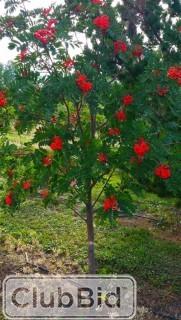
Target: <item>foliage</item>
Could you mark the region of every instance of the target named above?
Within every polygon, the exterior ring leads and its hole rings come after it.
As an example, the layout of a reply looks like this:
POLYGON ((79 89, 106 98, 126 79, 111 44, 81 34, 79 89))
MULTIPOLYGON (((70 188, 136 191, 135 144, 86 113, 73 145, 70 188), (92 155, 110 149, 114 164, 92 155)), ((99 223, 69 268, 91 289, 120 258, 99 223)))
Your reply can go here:
MULTIPOLYGON (((179 155, 177 146, 179 135, 177 120, 179 116, 180 89, 176 81, 170 80, 167 75, 168 67, 178 64, 180 40, 179 22, 177 18, 180 8, 167 1, 168 9, 164 9, 159 0, 156 7, 152 1, 129 1, 123 6, 119 4, 114 8, 109 1, 98 5, 85 0, 80 4, 66 0, 64 5, 56 5, 48 10, 37 9, 32 11, 26 11, 26 1, 5 1, 7 15, 1 18, 1 37, 8 36, 11 40, 9 49, 17 48, 20 52, 12 70, 6 69, 1 78, 1 88, 7 90, 8 106, 0 109, 4 128, 10 123, 7 119, 14 117, 15 125, 18 132, 26 132, 36 128, 30 142, 19 147, 5 140, 2 135, 1 143, 3 166, 15 170, 13 180, 17 180, 17 186, 13 192, 15 206, 26 196, 20 191, 23 180, 32 179, 32 191, 42 188, 49 188, 49 201, 55 193, 71 192, 71 203, 80 200, 86 202, 88 185, 95 186, 101 179, 105 180, 108 174, 116 168, 123 177, 122 182, 115 191, 107 182, 104 192, 108 195, 115 194, 121 207, 121 197, 125 198, 129 189, 137 192, 151 183, 157 189, 164 188, 177 194, 179 187, 178 165, 179 155), (51 152, 47 147, 54 136, 60 136, 64 143, 62 152, 54 151, 52 167, 42 167, 42 158, 51 152), (172 176, 167 182, 154 177, 153 170, 160 163, 171 164, 172 176), (150 152, 134 158, 133 145, 142 137, 147 140, 150 146, 150 152), (88 89, 87 93, 76 85, 78 71, 86 75, 93 86, 93 90, 88 89), (100 25, 96 28, 93 18, 102 15, 109 17, 110 25, 103 30, 100 25), (82 45, 82 51, 73 61, 69 59, 70 48, 82 45), (127 121, 119 122, 114 116, 119 107, 126 111, 127 121), (53 35, 45 35, 45 43, 35 36, 37 31, 49 29, 53 35), (118 42, 116 56, 113 48, 119 38, 127 45, 122 52, 118 42), (108 128, 120 128, 121 134, 109 136, 108 128), (108 161, 103 162, 96 160, 101 152, 106 154, 108 161), (129 104, 120 101, 127 95, 131 95, 133 101, 129 104), (85 41, 76 40, 77 33, 85 37, 85 41), (139 22, 144 33, 139 33, 137 26, 139 22), (12 82, 7 79, 7 72, 11 72, 12 82), (76 179, 76 187, 71 188, 70 183, 76 179), (166 93, 158 90, 167 88, 166 93), (11 13, 16 9, 15 13, 11 16, 7 12, 11 13), (134 12, 135 20, 130 20, 134 12)), ((5 190, 12 190, 12 177, 8 180, 5 190)))

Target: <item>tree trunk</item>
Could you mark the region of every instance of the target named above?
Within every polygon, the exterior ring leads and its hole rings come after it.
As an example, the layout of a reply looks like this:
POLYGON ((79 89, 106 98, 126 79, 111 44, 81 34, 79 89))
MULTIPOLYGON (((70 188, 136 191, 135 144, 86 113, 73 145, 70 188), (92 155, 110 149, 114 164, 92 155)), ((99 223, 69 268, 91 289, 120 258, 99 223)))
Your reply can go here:
POLYGON ((87 214, 87 226, 88 244, 88 259, 89 273, 91 274, 95 274, 96 272, 96 262, 95 257, 94 240, 94 233, 93 216, 93 211, 91 197, 90 197, 89 201, 86 206, 87 214))

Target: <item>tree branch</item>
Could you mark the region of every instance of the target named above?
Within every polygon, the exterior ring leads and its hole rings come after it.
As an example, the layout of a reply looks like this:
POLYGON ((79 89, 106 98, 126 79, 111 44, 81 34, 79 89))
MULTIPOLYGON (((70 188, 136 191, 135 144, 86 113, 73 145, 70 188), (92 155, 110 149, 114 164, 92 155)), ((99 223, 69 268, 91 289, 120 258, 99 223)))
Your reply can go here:
POLYGON ((115 168, 113 168, 108 177, 101 191, 96 199, 93 204, 93 209, 100 198, 102 194, 103 193, 105 188, 110 180, 115 171, 115 168))

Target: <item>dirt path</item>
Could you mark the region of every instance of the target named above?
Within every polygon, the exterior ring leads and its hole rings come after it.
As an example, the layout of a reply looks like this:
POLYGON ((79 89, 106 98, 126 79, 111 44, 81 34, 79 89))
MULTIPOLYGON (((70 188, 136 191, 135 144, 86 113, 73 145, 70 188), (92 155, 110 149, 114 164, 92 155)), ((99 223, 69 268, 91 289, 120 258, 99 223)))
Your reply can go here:
POLYGON ((181 233, 179 232, 174 232, 174 233, 168 230, 162 230, 156 226, 156 224, 154 220, 149 219, 149 217, 145 216, 144 218, 140 216, 137 217, 129 218, 126 217, 120 218, 120 224, 124 226, 139 228, 142 228, 148 230, 153 234, 155 238, 161 239, 167 241, 171 241, 177 243, 181 243, 181 233))

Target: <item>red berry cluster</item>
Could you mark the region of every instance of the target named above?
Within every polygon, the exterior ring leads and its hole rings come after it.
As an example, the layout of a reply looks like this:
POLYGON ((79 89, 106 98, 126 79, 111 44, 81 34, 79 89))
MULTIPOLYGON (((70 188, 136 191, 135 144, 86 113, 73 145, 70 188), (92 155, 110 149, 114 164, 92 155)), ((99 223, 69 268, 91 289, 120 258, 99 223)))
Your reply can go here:
POLYGON ((108 131, 109 136, 115 136, 120 135, 121 132, 119 128, 115 127, 116 128, 109 128, 108 131))
POLYGON ((51 149, 55 151, 61 151, 63 147, 63 142, 62 138, 58 136, 54 136, 51 141, 50 146, 51 149))
POLYGON ((49 44, 47 43, 55 38, 56 29, 55 31, 55 26, 58 22, 58 20, 56 19, 50 19, 48 22, 47 27, 38 30, 34 32, 34 37, 38 40, 44 45, 49 44))
POLYGON ((150 147, 149 143, 145 140, 143 139, 145 138, 141 138, 134 144, 133 148, 134 152, 138 155, 136 156, 143 158, 141 157, 145 157, 143 156, 150 151, 150 147))
POLYGON ((142 46, 138 44, 136 44, 132 51, 133 56, 139 58, 142 56, 144 50, 142 46))
POLYGON ((124 110, 121 109, 117 111, 115 115, 115 116, 117 120, 122 122, 125 121, 126 121, 127 117, 127 116, 124 110))
POLYGON ((103 208, 105 212, 107 212, 111 210, 115 211, 118 210, 118 203, 116 197, 115 199, 115 195, 114 197, 113 195, 109 197, 104 200, 103 204, 103 208))
MULTIPOLYGON (((114 50, 114 54, 117 55, 120 53, 126 53, 128 51, 128 47, 125 41, 121 40, 117 40, 113 42, 114 50)), ((144 50, 142 46, 138 44, 136 44, 132 51, 132 55, 135 57, 140 58, 143 54, 144 50)))
POLYGON ((54 39, 55 35, 55 30, 53 29, 41 29, 37 30, 34 34, 34 37, 38 40, 43 44, 46 45, 50 40, 54 39))
POLYGON ((48 167, 49 165, 50 167, 53 161, 53 159, 51 155, 47 155, 49 156, 45 156, 42 160, 42 162, 43 166, 48 167))
POLYGON ((102 163, 107 163, 108 162, 108 158, 106 154, 104 153, 99 153, 98 156, 98 161, 102 163))
POLYGON ((5 197, 5 203, 7 206, 11 206, 13 203, 13 196, 12 192, 9 192, 5 197))
POLYGON ((181 67, 179 66, 173 66, 169 68, 167 74, 168 78, 173 79, 171 80, 176 80, 179 85, 181 85, 181 67))
POLYGON ((107 31, 109 29, 110 25, 110 20, 109 16, 105 15, 99 15, 101 16, 97 16, 94 20, 93 18, 93 24, 102 31, 107 31))
POLYGON ((171 177, 171 170, 169 166, 164 164, 160 164, 159 166, 155 168, 155 175, 162 179, 167 179, 171 177))
POLYGON ((83 74, 79 74, 76 79, 76 83, 78 87, 83 93, 87 93, 92 90, 93 85, 92 84, 89 80, 88 82, 87 76, 83 74))
POLYGON ((67 59, 63 62, 63 67, 66 69, 70 69, 75 65, 75 61, 69 58, 67 59))
POLYGON ((134 100, 132 95, 125 95, 122 99, 123 105, 126 106, 131 105, 132 104, 134 100))
POLYGON ((5 107, 7 104, 7 100, 6 95, 4 91, 0 91, 0 107, 5 107))
POLYGON ((24 190, 29 190, 31 188, 32 184, 30 180, 27 180, 23 182, 22 187, 24 190))
POLYGON ((120 53, 120 52, 123 53, 127 52, 128 48, 127 49, 127 45, 124 41, 120 40, 116 40, 118 41, 114 41, 113 46, 114 44, 114 54, 116 55, 120 53))
MULTIPOLYGON (((120 109, 116 112, 115 116, 117 120, 122 122, 127 120, 127 116, 125 111, 123 110, 125 109, 120 109)), ((126 107, 132 104, 133 104, 134 100, 133 96, 129 94, 130 95, 127 95, 123 96, 122 101, 124 107, 126 107)))

